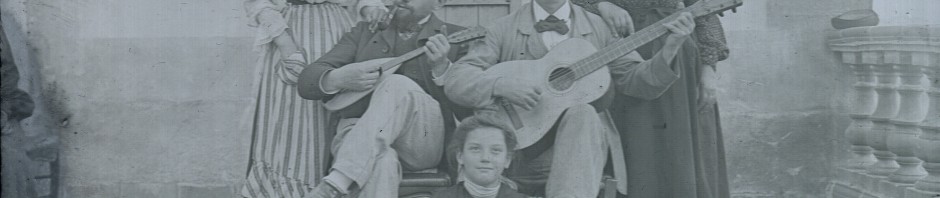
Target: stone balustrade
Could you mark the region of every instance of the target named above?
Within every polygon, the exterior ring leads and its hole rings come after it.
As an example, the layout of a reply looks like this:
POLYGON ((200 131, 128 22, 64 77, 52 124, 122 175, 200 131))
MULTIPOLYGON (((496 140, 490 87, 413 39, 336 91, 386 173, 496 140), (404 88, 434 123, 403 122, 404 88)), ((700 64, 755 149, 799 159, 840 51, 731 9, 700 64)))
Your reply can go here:
POLYGON ((853 86, 855 93, 849 115, 852 122, 845 131, 846 142, 850 145, 851 157, 837 169, 838 176, 833 180, 832 197, 940 197, 940 24, 917 26, 882 26, 850 28, 829 33, 828 40, 830 49, 836 53, 836 57, 855 74, 856 82, 853 86))

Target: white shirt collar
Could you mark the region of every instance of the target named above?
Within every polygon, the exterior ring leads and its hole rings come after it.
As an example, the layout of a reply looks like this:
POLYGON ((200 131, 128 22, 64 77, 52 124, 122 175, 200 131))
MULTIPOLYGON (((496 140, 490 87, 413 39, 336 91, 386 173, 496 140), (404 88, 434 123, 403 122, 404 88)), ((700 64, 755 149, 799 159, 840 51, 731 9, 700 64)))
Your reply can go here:
POLYGON ((570 22, 571 9, 570 2, 566 1, 555 13, 549 13, 540 5, 538 5, 538 2, 533 0, 532 6, 533 4, 534 16, 535 20, 538 21, 545 19, 550 15, 553 15, 559 19, 564 20, 567 22, 570 22))

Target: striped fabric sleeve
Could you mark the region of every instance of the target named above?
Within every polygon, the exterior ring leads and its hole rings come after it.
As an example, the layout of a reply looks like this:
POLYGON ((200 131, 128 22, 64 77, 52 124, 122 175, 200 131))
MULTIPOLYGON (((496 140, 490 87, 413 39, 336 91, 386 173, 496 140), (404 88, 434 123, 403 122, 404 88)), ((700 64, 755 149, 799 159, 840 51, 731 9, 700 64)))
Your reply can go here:
POLYGON ((249 20, 248 25, 256 28, 254 37, 253 48, 255 51, 259 51, 266 44, 271 42, 288 28, 286 19, 282 16, 282 12, 287 6, 285 0, 248 0, 244 2, 245 9, 249 20))

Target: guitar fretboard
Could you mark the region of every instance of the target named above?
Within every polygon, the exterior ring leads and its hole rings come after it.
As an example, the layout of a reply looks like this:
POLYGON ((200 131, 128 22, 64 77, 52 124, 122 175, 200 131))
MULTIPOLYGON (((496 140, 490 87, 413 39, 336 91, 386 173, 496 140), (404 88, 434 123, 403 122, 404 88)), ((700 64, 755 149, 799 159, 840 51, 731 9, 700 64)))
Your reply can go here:
MULTIPOLYGON (((634 50, 647 43, 656 39, 669 31, 663 24, 674 20, 678 15, 674 14, 646 27, 639 31, 632 34, 626 38, 622 38, 612 44, 601 49, 597 52, 569 66, 574 72, 574 79, 563 79, 566 80, 577 80, 603 67, 608 63, 634 50)), ((692 12, 694 16, 699 16, 702 12, 695 12, 696 5, 691 7, 687 7, 675 13, 688 12, 692 12)))

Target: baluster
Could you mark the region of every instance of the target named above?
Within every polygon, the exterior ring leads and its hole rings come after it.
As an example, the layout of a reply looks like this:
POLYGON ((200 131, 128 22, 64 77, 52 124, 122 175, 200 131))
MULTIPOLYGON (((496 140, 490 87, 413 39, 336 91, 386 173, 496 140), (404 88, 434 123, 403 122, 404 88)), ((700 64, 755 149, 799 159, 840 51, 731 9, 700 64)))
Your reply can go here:
POLYGON ((877 96, 874 90, 875 84, 875 78, 871 66, 866 64, 862 64, 860 58, 860 53, 854 52, 842 52, 842 61, 853 69, 853 72, 856 76, 856 82, 853 86, 856 94, 854 106, 852 112, 848 114, 853 121, 845 131, 845 136, 851 146, 850 151, 854 154, 847 162, 846 166, 851 169, 862 170, 877 161, 872 153, 873 149, 867 144, 866 137, 866 133, 871 130, 873 124, 869 118, 875 108, 877 96))
POLYGON ((875 150, 874 152, 877 162, 868 167, 868 173, 877 176, 887 176, 900 167, 895 160, 896 155, 887 149, 887 134, 894 130, 894 125, 889 122, 896 116, 898 111, 898 95, 896 89, 897 77, 893 65, 884 63, 884 58, 882 52, 862 52, 862 60, 863 64, 872 64, 877 78, 878 84, 875 89, 878 96, 878 104, 874 112, 870 118, 873 123, 872 130, 867 134, 866 139, 871 147, 875 150))
POLYGON ((901 83, 896 90, 900 94, 899 109, 896 117, 891 121, 895 126, 895 130, 888 132, 887 141, 887 145, 890 151, 898 156, 896 160, 901 166, 889 176, 889 181, 904 184, 912 184, 927 174, 921 165, 921 160, 914 156, 914 151, 915 145, 921 132, 919 125, 924 119, 925 109, 921 101, 923 93, 922 79, 924 75, 922 71, 923 66, 913 64, 912 60, 915 56, 919 57, 927 54, 920 52, 911 52, 887 51, 885 54, 885 64, 894 66, 900 77, 901 83))
POLYGON ((922 133, 919 138, 916 149, 914 151, 916 156, 923 161, 923 165, 928 175, 915 183, 916 189, 940 194, 940 53, 932 53, 922 57, 915 57, 913 63, 925 65, 926 73, 929 79, 931 85, 928 91, 929 101, 930 101, 926 118, 921 124, 922 133))

